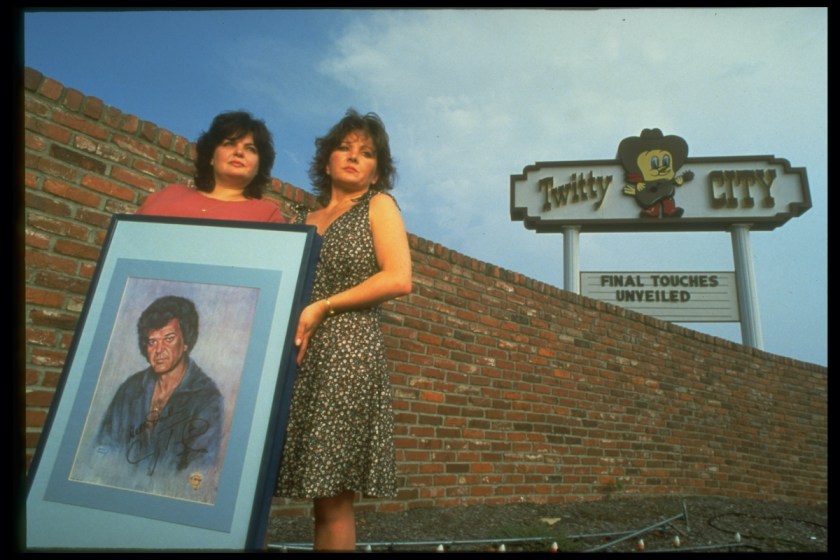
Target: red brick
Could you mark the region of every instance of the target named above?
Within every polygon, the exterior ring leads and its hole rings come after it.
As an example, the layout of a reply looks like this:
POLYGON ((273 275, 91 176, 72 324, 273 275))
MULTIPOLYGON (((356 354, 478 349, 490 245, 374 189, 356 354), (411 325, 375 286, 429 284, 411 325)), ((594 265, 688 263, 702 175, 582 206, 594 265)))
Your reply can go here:
POLYGON ((23 85, 26 90, 31 91, 36 91, 44 78, 42 73, 30 67, 25 67, 23 75, 23 85))
POLYGON ((104 106, 103 102, 99 99, 94 97, 87 97, 85 101, 84 110, 84 115, 92 119, 97 120, 101 117, 104 111, 104 106))
POLYGON ((24 109, 25 113, 40 117, 48 120, 51 112, 51 109, 49 105, 39 100, 29 97, 24 99, 24 109))
POLYGON ((42 137, 37 136, 27 131, 24 135, 24 144, 27 149, 39 152, 44 152, 47 146, 47 144, 42 137))
POLYGON ((72 257, 94 261, 98 260, 101 248, 69 240, 60 240, 62 239, 56 241, 55 248, 56 253, 72 257))
MULTIPOLYGON (((124 169, 116 167, 112 169, 111 177, 117 180, 149 192, 154 192, 158 187, 159 183, 155 181, 124 169)), ((120 198, 124 200, 129 200, 133 198, 131 191, 126 190, 120 198)))
POLYGON ((89 207, 98 207, 101 198, 95 194, 80 189, 66 183, 61 182, 49 179, 44 184, 44 191, 49 193, 89 207))
MULTIPOLYGON (((56 341, 56 335, 52 330, 38 329, 27 328, 25 339, 27 343, 37 346, 53 346, 56 341)), ((39 302, 34 302, 29 300, 28 296, 26 302, 40 304, 39 302)))
POLYGON ((83 94, 75 89, 67 88, 65 90, 64 97, 63 106, 73 112, 78 112, 84 98, 83 94))
POLYGON ((28 390, 26 393, 26 406, 49 407, 52 401, 54 394, 52 391, 48 391, 28 390))
MULTIPOLYGON (((60 292, 31 287, 27 287, 25 291, 25 303, 45 307, 60 308, 65 299, 63 294, 60 292)), ((38 331, 40 337, 44 337, 54 333, 48 331, 38 331)), ((54 340, 54 335, 49 337, 54 340)))
POLYGON ((176 136, 171 148, 174 153, 184 156, 191 160, 191 161, 195 159, 195 146, 187 139, 181 136, 176 136))
POLYGON ((43 427, 46 416, 46 410, 40 409, 31 408, 27 408, 25 415, 25 427, 35 427, 39 428, 43 427))
POLYGON ((55 289, 77 294, 86 294, 89 286, 89 280, 70 275, 64 274, 59 274, 51 270, 42 270, 36 272, 32 280, 32 284, 48 289, 55 289))
MULTIPOLYGON (((106 229, 111 221, 112 214, 85 208, 80 208, 76 213, 75 218, 87 225, 102 229, 106 229)), ((98 236, 96 240, 98 245, 101 245, 101 240, 98 236)))
MULTIPOLYGON (((82 185, 94 191, 126 201, 133 200, 135 194, 133 190, 104 178, 93 175, 85 175, 81 182, 82 185)), ((115 168, 112 172, 112 176, 118 180, 125 181, 125 178, 134 178, 130 173, 122 172, 115 168)))
POLYGON ((140 133, 143 138, 150 143, 155 141, 157 137, 159 128, 153 123, 144 120, 141 124, 140 133))
POLYGON ((169 150, 174 136, 170 131, 164 129, 160 129, 157 141, 158 145, 169 150))
POLYGON ((27 216, 27 225, 45 232, 81 239, 87 237, 88 229, 66 220, 54 218, 49 216, 32 213, 27 216))
POLYGON ((34 310, 28 314, 34 326, 46 328, 49 327, 62 330, 74 330, 78 317, 70 314, 51 311, 34 310))
POLYGON ((119 128, 123 131, 131 134, 136 133, 139 128, 140 123, 139 119, 135 116, 131 115, 124 115, 121 123, 119 128))
POLYGON ((122 113, 119 109, 112 107, 106 107, 104 111, 104 122, 108 127, 115 128, 119 128, 119 124, 122 117, 122 113))
POLYGON ((194 164, 190 161, 186 162, 167 156, 163 156, 162 165, 190 178, 194 175, 195 171, 194 164))
POLYGON ((50 78, 44 78, 41 82, 39 90, 40 94, 54 101, 58 100, 62 94, 63 88, 62 84, 50 78))
MULTIPOLYGON (((40 439, 40 431, 36 432, 28 432, 24 434, 24 443, 27 449, 32 450, 27 453, 26 469, 28 469, 30 463, 32 458, 33 451, 37 446, 40 439)), ((37 424, 38 429, 39 428, 43 427, 43 419, 40 424, 37 424)))
POLYGON ((106 129, 98 124, 87 119, 59 111, 53 111, 53 120, 58 124, 88 135, 101 140, 108 138, 108 133, 106 129))
POLYGON ((24 126, 26 130, 30 130, 35 134, 40 135, 52 140, 65 144, 68 144, 73 134, 65 128, 56 125, 52 123, 43 121, 26 114, 24 121, 24 126))
POLYGON ((82 169, 86 171, 101 174, 106 172, 106 166, 103 162, 80 153, 57 145, 50 146, 49 155, 54 158, 74 167, 82 169))
POLYGON ((116 135, 113 140, 115 145, 131 153, 152 161, 158 161, 160 154, 160 149, 154 146, 137 139, 120 135, 116 135))
POLYGON ((167 183, 173 183, 178 182, 181 177, 169 170, 162 168, 158 165, 139 160, 134 163, 133 168, 136 170, 161 180, 167 183))
POLYGON ((51 237, 41 232, 34 231, 28 228, 27 227, 24 234, 25 238, 25 246, 40 249, 44 249, 48 248, 51 242, 51 237))

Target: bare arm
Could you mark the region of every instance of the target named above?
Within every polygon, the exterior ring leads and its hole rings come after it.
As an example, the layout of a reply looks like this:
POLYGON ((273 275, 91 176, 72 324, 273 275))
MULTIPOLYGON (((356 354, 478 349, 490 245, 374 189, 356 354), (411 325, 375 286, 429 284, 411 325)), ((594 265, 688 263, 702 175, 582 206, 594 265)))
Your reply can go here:
POLYGON ((301 314, 296 334, 296 343, 299 347, 298 364, 301 361, 311 336, 331 310, 336 313, 349 310, 369 307, 412 292, 411 258, 407 235, 401 215, 393 199, 385 195, 375 195, 370 200, 370 219, 374 248, 380 270, 369 278, 357 285, 340 293, 331 295, 328 299, 314 302, 305 308, 301 314))

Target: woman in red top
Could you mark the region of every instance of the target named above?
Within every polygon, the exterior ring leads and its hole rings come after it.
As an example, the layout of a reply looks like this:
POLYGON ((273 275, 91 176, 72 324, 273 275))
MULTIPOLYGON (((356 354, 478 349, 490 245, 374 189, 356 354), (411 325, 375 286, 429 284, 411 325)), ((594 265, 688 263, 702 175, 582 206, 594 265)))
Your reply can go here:
POLYGON ((215 117, 209 130, 203 133, 197 142, 196 172, 193 185, 173 184, 150 195, 135 213, 145 215, 284 223, 284 219, 275 203, 261 198, 265 188, 271 184, 271 171, 275 157, 272 137, 263 121, 254 118, 246 111, 220 113, 215 117))

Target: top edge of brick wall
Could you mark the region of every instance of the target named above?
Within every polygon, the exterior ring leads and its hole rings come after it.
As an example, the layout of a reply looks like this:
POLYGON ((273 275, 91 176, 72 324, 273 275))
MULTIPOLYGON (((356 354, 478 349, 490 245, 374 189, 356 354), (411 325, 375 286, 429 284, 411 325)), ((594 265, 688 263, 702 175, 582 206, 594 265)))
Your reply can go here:
POLYGON ((167 129, 160 127, 154 123, 123 112, 115 107, 107 105, 99 98, 87 95, 58 81, 48 77, 39 71, 30 67, 25 67, 23 74, 23 88, 60 105, 67 111, 78 114, 95 121, 100 121, 104 124, 125 133, 139 136, 146 141, 151 142, 184 156, 192 158, 194 154, 194 142, 167 129))

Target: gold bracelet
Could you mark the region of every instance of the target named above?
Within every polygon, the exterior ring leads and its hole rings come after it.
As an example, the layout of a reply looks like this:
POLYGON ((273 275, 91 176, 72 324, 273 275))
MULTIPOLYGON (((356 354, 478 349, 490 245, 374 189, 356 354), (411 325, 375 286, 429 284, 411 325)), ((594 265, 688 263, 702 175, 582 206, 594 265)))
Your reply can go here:
POLYGON ((328 316, 333 316, 335 315, 335 311, 332 307, 330 300, 327 298, 325 300, 328 310, 327 312, 328 316))

